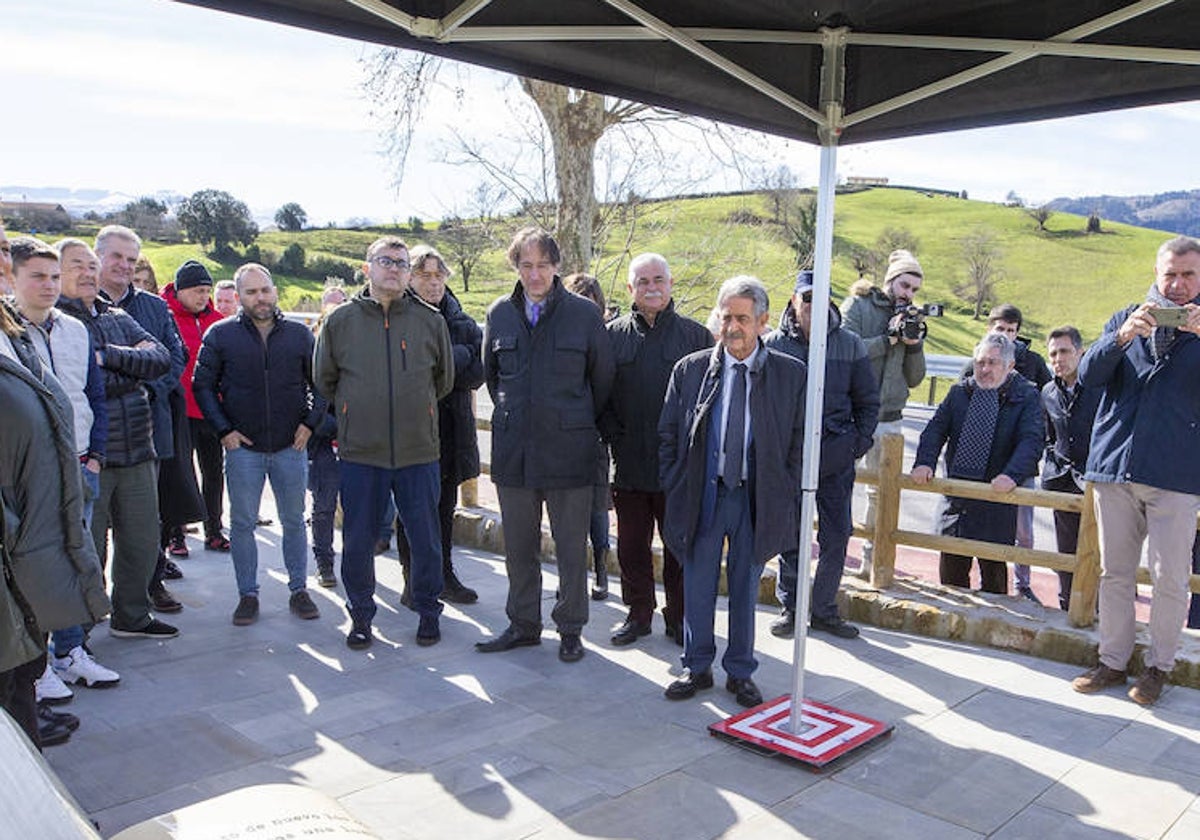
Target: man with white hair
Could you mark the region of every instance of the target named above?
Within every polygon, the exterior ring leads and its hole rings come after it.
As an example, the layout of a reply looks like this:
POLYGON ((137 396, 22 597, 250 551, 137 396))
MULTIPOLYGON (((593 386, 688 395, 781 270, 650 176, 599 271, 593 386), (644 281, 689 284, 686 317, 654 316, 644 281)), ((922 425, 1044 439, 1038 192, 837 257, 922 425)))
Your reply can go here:
MULTIPOLYGON (((705 326, 676 312, 672 294, 673 279, 665 257, 655 253, 644 253, 632 258, 628 273, 628 287, 632 300, 631 312, 606 324, 616 369, 610 401, 601 420, 601 432, 610 445, 615 466, 612 493, 618 526, 617 554, 621 572, 621 593, 630 613, 612 636, 613 645, 628 645, 649 634, 656 601, 651 544, 656 523, 662 532, 666 498, 659 478, 657 426, 673 365, 685 355, 712 347, 713 338, 705 326)), ((664 617, 666 634, 679 644, 683 645, 683 574, 676 556, 664 545, 662 574, 665 593, 664 617)))
POLYGON ((665 689, 667 700, 684 700, 713 685, 712 663, 715 658, 714 616, 723 547, 729 542, 725 563, 729 594, 728 646, 721 662, 727 676, 725 687, 744 708, 760 705, 763 696, 751 677, 758 665, 754 655, 754 621, 759 579, 766 560, 795 545, 798 528, 807 367, 797 359, 766 347, 759 337, 769 318, 769 299, 765 286, 754 277, 738 276, 724 282, 717 297, 721 339, 715 348, 686 355, 672 371, 659 424, 660 478, 667 496, 663 541, 681 558, 685 588, 683 674, 665 689))

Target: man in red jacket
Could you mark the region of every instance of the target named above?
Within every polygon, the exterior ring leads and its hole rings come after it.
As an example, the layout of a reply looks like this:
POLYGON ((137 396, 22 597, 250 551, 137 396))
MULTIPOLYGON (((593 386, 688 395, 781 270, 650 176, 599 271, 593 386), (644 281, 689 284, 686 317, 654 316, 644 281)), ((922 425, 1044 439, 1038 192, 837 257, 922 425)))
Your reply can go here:
MULTIPOLYGON (((167 285, 160 293, 167 303, 187 350, 188 360, 180 379, 186 402, 192 448, 199 462, 203 497, 206 511, 205 530, 205 548, 214 551, 229 552, 230 544, 222 530, 223 492, 223 450, 219 440, 197 405, 192 389, 193 373, 204 333, 213 324, 224 318, 213 306, 211 298, 213 279, 205 266, 194 260, 188 260, 176 271, 174 283, 167 285)), ((185 556, 187 551, 182 528, 171 536, 170 549, 172 555, 185 556)), ((192 463, 192 451, 181 454, 187 464, 192 463)))

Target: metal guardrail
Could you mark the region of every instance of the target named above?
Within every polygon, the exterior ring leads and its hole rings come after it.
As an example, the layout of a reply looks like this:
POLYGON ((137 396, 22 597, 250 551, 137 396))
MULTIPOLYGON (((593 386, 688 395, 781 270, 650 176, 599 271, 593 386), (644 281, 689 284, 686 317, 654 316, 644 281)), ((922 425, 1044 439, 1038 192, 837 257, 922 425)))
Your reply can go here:
POLYGON ((970 360, 969 357, 926 353, 926 377, 929 383, 929 387, 927 403, 932 406, 935 402, 938 379, 949 379, 952 383, 958 380, 964 368, 970 360))

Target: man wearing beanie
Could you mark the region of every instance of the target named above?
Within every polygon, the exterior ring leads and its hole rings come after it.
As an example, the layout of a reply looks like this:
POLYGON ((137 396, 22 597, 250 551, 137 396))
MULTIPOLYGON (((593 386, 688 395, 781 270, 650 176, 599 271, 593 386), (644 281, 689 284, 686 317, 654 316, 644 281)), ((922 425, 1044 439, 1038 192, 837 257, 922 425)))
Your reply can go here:
MULTIPOLYGON (((923 380, 926 371, 923 338, 907 338, 900 334, 899 327, 903 319, 898 310, 910 305, 923 282, 923 271, 917 259, 907 250, 897 249, 890 254, 882 289, 864 279, 856 282, 841 307, 845 328, 863 339, 880 395, 880 413, 874 436, 875 443, 863 458, 866 469, 878 469, 880 454, 879 439, 885 434, 903 434, 902 413, 911 389, 923 380)), ((866 528, 872 530, 875 522, 877 488, 867 486, 866 528)), ((869 572, 873 546, 869 540, 863 545, 863 577, 869 572)))
MULTIPOLYGON (((174 283, 166 285, 161 294, 167 303, 188 353, 188 360, 180 379, 186 402, 186 412, 190 434, 190 445, 181 457, 186 469, 191 469, 193 452, 198 456, 205 513, 205 549, 212 551, 229 552, 230 545, 222 530, 223 494, 223 450, 215 432, 205 419, 195 399, 192 389, 193 374, 205 331, 224 317, 213 306, 211 298, 213 280, 207 268, 196 260, 188 260, 176 271, 174 283)), ((169 536, 171 554, 187 554, 181 527, 169 536)))

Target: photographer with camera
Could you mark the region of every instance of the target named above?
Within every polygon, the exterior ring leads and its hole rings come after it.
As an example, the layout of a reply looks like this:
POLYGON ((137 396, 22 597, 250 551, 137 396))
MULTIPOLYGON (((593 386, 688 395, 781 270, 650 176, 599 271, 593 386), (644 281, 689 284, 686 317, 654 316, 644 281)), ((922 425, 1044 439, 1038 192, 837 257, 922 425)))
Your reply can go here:
MULTIPOLYGON (((865 280, 856 281, 841 308, 845 328, 863 339, 880 394, 880 413, 874 436, 875 443, 863 458, 863 467, 878 470, 880 453, 879 440, 885 434, 903 434, 902 413, 911 389, 924 380, 926 367, 923 341, 926 330, 924 315, 940 315, 940 307, 917 307, 913 301, 923 282, 923 271, 919 262, 908 250, 897 249, 890 254, 882 289, 865 280)), ((871 530, 875 523, 877 488, 867 486, 866 527, 871 530)), ((869 540, 863 544, 863 562, 861 576, 866 577, 870 568, 873 546, 869 540)))

